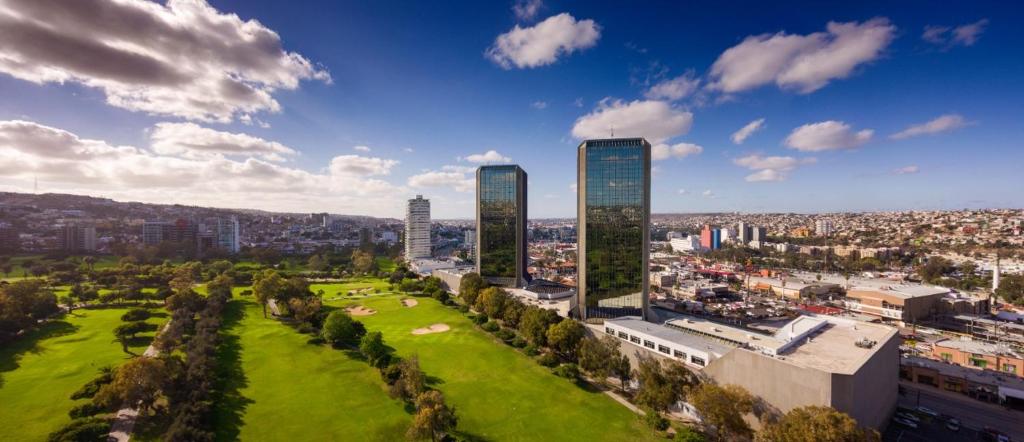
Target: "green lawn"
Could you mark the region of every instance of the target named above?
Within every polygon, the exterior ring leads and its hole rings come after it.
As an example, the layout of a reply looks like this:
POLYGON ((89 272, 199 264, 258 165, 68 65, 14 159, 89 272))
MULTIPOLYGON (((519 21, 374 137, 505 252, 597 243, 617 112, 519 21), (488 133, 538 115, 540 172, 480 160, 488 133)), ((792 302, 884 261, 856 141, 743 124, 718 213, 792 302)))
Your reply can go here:
POLYGON ((358 317, 369 329, 383 332, 386 343, 395 348, 402 357, 417 353, 425 374, 437 380, 433 387, 442 391, 459 415, 459 430, 471 436, 494 441, 521 440, 636 441, 658 439, 631 412, 602 393, 584 389, 567 380, 555 376, 546 368, 474 327, 462 314, 429 298, 416 298, 418 305, 410 308, 403 307, 399 300, 403 296, 383 296, 351 302, 340 301, 328 304, 340 306, 358 303, 378 311, 377 315, 358 317), (445 323, 452 327, 448 332, 423 335, 411 335, 413 329, 436 323, 445 323))
POLYGON ((402 439, 411 419, 402 402, 390 399, 377 372, 366 364, 328 346, 307 344, 309 337, 276 320, 263 318, 261 307, 250 298, 232 300, 226 314, 224 328, 224 344, 219 355, 220 370, 229 381, 223 388, 226 397, 218 403, 214 418, 218 440, 371 440, 390 441, 402 439))
MULTIPOLYGON (((601 393, 589 391, 553 374, 527 357, 478 330, 462 314, 429 298, 416 298, 419 305, 409 308, 400 305, 404 295, 390 294, 325 302, 336 307, 359 303, 377 310, 377 315, 358 317, 371 330, 383 331, 386 343, 404 357, 417 353, 432 386, 442 391, 458 412, 460 432, 471 440, 505 441, 514 440, 644 441, 657 439, 629 410, 601 393), (411 334, 412 329, 442 322, 453 327, 449 332, 416 336, 411 334)), ((231 316, 244 316, 237 321, 229 319, 220 362, 230 381, 225 399, 218 404, 217 423, 219 440, 401 440, 411 418, 400 402, 388 398, 378 373, 343 351, 306 343, 308 336, 297 333, 290 325, 262 317, 261 308, 249 298, 233 301, 231 316)), ((314 285, 313 290, 324 289, 328 300, 334 293, 368 285, 368 279, 340 284, 314 285)))
MULTIPOLYGON (((66 413, 74 406, 87 400, 73 401, 69 399, 70 394, 95 377, 102 366, 121 364, 130 357, 122 351, 120 344, 114 342, 112 330, 122 323, 120 316, 129 309, 123 308, 104 309, 80 309, 0 348, 0 422, 6 423, 0 427, 0 440, 24 441, 45 440, 48 434, 71 420, 66 413)), ((150 343, 155 332, 140 335, 128 349, 140 355, 150 343)), ((161 324, 167 320, 166 313, 147 321, 156 324, 161 324)))

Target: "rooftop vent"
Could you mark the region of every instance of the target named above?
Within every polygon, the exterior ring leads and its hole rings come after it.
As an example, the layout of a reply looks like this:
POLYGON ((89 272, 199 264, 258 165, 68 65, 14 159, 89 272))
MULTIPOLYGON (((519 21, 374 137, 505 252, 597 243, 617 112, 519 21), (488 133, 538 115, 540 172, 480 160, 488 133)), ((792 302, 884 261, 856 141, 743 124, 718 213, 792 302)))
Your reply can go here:
POLYGON ((877 343, 876 341, 870 340, 866 338, 862 338, 854 343, 858 348, 863 348, 868 349, 873 348, 877 343))

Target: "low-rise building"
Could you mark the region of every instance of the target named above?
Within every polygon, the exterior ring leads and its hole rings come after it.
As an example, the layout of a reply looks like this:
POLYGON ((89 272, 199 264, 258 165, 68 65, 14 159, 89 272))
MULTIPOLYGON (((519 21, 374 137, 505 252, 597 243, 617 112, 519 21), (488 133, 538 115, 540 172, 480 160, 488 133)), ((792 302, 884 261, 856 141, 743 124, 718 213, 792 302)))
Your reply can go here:
POLYGON ((729 326, 696 317, 685 316, 659 325, 632 318, 609 319, 604 322, 604 332, 634 346, 666 358, 682 362, 719 383, 740 385, 782 413, 797 407, 813 405, 831 406, 850 415, 862 425, 884 429, 896 405, 898 376, 899 342, 897 330, 885 325, 862 323, 848 319, 805 315, 798 317, 771 334, 729 326))
POLYGON ((1009 376, 993 370, 969 368, 960 365, 913 356, 903 356, 900 362, 900 377, 914 383, 922 384, 952 392, 960 393, 982 401, 1020 406, 1024 405, 1024 379, 1014 376, 1009 376))
POLYGON ((1024 376, 1024 358, 1005 344, 994 344, 970 340, 943 339, 932 344, 931 357, 934 359, 967 367, 982 370, 988 369, 1007 374, 1020 377, 1024 376))
POLYGON ((901 324, 907 324, 923 320, 940 312, 940 300, 950 293, 949 289, 941 287, 918 285, 888 286, 872 287, 856 286, 848 290, 844 304, 848 309, 856 312, 874 316, 901 324))

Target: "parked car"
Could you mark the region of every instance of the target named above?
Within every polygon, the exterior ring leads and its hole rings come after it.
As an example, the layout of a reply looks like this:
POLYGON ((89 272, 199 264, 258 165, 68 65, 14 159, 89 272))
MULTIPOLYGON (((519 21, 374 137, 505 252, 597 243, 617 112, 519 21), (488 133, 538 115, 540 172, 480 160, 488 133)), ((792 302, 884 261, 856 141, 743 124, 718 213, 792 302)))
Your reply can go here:
POLYGON ((936 412, 928 408, 923 406, 919 406, 918 408, 917 406, 917 411, 923 414, 925 414, 934 418, 938 417, 940 415, 936 412))
POLYGON ((950 430, 955 432, 959 431, 960 427, 960 423, 958 419, 952 418, 946 421, 946 428, 950 430))
POLYGON ((913 422, 918 423, 920 422, 920 418, 917 416, 911 413, 905 412, 898 412, 900 413, 896 413, 896 417, 898 417, 909 420, 913 422))
POLYGON ((899 417, 894 417, 893 420, 895 422, 902 425, 913 429, 917 429, 918 425, 914 422, 910 420, 899 417))

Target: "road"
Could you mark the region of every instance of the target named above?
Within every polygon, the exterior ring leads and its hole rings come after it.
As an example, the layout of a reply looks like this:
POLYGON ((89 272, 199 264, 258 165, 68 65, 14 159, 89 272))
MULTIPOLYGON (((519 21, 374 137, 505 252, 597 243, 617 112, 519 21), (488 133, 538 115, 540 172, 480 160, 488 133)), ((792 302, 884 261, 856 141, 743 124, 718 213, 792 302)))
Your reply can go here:
POLYGON ((1008 434, 1015 440, 1024 440, 1024 412, 1013 410, 1009 410, 999 405, 982 402, 961 394, 943 391, 938 389, 901 381, 900 385, 906 390, 906 394, 899 396, 899 404, 911 408, 915 408, 919 405, 929 408, 941 414, 952 416, 960 420, 964 427, 979 430, 985 427, 990 427, 1008 434))

